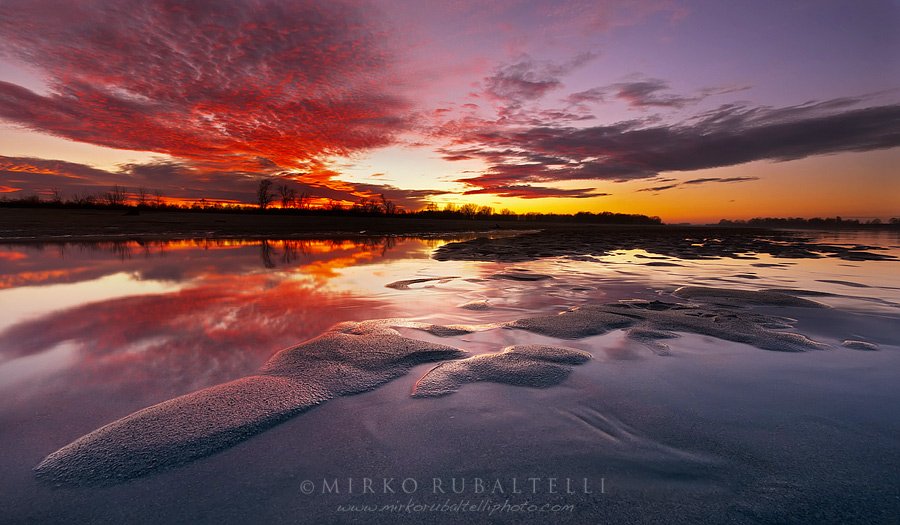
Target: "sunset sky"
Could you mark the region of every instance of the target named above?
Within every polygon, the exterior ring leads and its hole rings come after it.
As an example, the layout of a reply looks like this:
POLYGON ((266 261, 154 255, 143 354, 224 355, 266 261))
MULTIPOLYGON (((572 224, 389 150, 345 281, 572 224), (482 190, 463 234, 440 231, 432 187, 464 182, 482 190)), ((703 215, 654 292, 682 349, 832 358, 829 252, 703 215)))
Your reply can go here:
POLYGON ((270 176, 321 198, 350 202, 382 194, 408 209, 472 202, 520 212, 610 211, 658 215, 668 222, 703 222, 759 216, 839 216, 866 219, 900 216, 900 8, 898 1, 516 1, 339 1, 215 0, 187 2, 147 0, 108 1, 0 0, 0 194, 11 198, 60 190, 64 198, 107 190, 112 185, 157 190, 170 198, 253 202, 257 180, 270 176))

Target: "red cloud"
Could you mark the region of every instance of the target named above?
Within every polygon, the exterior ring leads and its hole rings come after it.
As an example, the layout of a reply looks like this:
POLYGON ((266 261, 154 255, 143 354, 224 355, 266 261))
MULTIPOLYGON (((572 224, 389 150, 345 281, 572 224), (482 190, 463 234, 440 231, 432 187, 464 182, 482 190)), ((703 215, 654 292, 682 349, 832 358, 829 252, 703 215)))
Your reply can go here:
POLYGON ((0 50, 18 57, 43 72, 50 92, 42 95, 8 82, 0 82, 0 118, 66 138, 115 148, 157 152, 230 169, 259 172, 265 166, 307 169, 327 180, 333 173, 321 169, 326 158, 390 144, 398 131, 406 128, 407 103, 389 91, 390 60, 377 27, 367 21, 357 3, 301 1, 284 2, 264 0, 252 3, 233 0, 181 3, 133 0, 98 5, 74 1, 16 0, 6 3, 0 23, 0 50))

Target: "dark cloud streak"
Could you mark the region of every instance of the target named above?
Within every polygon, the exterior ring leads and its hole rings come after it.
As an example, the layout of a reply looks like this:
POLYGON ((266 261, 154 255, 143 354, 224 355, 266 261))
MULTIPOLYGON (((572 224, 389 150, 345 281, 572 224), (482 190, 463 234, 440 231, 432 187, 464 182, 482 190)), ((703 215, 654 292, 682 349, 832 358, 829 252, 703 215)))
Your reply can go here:
POLYGON ((644 188, 636 190, 638 192, 658 192, 678 187, 680 184, 670 184, 666 185, 644 188))
MULTIPOLYGON (((900 104, 854 109, 855 99, 837 99, 783 108, 748 107, 740 105, 729 105, 677 124, 654 124, 639 120, 584 128, 543 126, 508 131, 495 128, 472 131, 456 139, 465 156, 482 159, 491 165, 485 173, 459 181, 471 186, 483 188, 567 180, 601 180, 622 181, 656 177, 660 172, 689 171, 730 166, 759 160, 786 161, 816 155, 845 152, 860 152, 900 146, 900 104)), ((460 152, 450 147, 444 153, 451 156, 460 152)))
POLYGON ((622 101, 632 108, 640 109, 657 108, 669 108, 680 109, 697 103, 711 96, 725 94, 745 90, 747 86, 719 88, 708 88, 700 90, 691 95, 682 95, 667 93, 670 87, 667 81, 654 78, 644 78, 636 80, 616 83, 570 94, 565 100, 569 104, 585 110, 588 105, 608 102, 612 99, 617 99, 622 101))
POLYGON ((758 180, 758 177, 730 177, 726 178, 701 178, 688 180, 682 183, 686 185, 697 184, 701 184, 710 182, 729 183, 742 182, 758 180))
POLYGON ((634 191, 639 192, 658 192, 688 185, 698 185, 712 183, 734 183, 754 181, 760 179, 757 177, 729 177, 725 178, 717 177, 710 177, 706 178, 702 178, 692 179, 679 183, 643 188, 634 191))
POLYGON ((495 186, 486 188, 471 190, 464 192, 464 195, 482 194, 491 194, 503 197, 514 197, 526 199, 549 198, 588 198, 606 196, 611 194, 599 192, 591 188, 569 189, 553 188, 523 184, 521 185, 495 186))
POLYGON ((663 107, 682 108, 689 104, 699 101, 703 97, 692 97, 667 94, 663 94, 669 87, 667 82, 657 79, 649 79, 633 82, 614 84, 615 96, 626 102, 631 106, 643 108, 650 107, 663 107))

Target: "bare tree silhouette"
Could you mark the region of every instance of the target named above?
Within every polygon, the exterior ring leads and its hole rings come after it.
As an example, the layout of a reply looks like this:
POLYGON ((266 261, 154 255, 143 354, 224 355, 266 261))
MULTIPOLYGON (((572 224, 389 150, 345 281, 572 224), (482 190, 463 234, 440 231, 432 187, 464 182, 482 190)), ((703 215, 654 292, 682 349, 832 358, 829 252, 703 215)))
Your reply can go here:
POLYGON ((127 197, 126 189, 118 185, 114 185, 112 189, 103 194, 103 201, 109 206, 121 206, 126 203, 127 197))
POLYGON ((394 215, 397 211, 397 207, 395 203, 389 200, 387 200, 384 194, 381 194, 380 197, 382 205, 383 212, 387 215, 394 215))
POLYGON ((469 203, 462 206, 459 211, 465 218, 470 219, 474 219, 478 213, 479 209, 478 205, 471 203, 469 203))
POLYGON ((61 204, 63 201, 61 190, 57 187, 53 187, 50 191, 51 198, 51 202, 55 204, 61 204))
POLYGON ((290 208, 295 206, 296 200, 296 190, 290 187, 286 184, 282 184, 278 186, 278 190, 281 200, 281 206, 285 209, 290 208))
POLYGON ((312 195, 307 191, 302 191, 297 198, 297 207, 301 209, 309 209, 310 207, 312 195))
POLYGON ((260 179, 257 189, 257 202, 260 210, 266 210, 274 198, 274 196, 271 191, 273 183, 272 179, 260 179))
POLYGON ((137 206, 143 207, 147 205, 149 193, 148 189, 144 187, 139 187, 137 190, 137 206))

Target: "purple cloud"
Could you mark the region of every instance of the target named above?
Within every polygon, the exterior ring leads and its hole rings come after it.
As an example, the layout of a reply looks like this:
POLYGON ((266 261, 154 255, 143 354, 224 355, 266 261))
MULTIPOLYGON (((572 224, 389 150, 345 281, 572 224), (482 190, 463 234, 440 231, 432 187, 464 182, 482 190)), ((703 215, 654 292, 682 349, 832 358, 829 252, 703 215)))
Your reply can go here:
POLYGON ((882 149, 900 146, 900 105, 858 108, 859 99, 837 99, 781 108, 751 107, 739 105, 726 105, 679 123, 652 125, 642 119, 585 128, 543 126, 509 130, 494 128, 471 131, 455 140, 461 147, 448 149, 443 153, 450 155, 462 153, 470 157, 483 159, 490 166, 483 174, 460 181, 474 187, 485 188, 499 186, 567 180, 601 180, 622 181, 654 177, 664 171, 689 171, 735 165, 758 160, 786 161, 821 154, 882 149))

